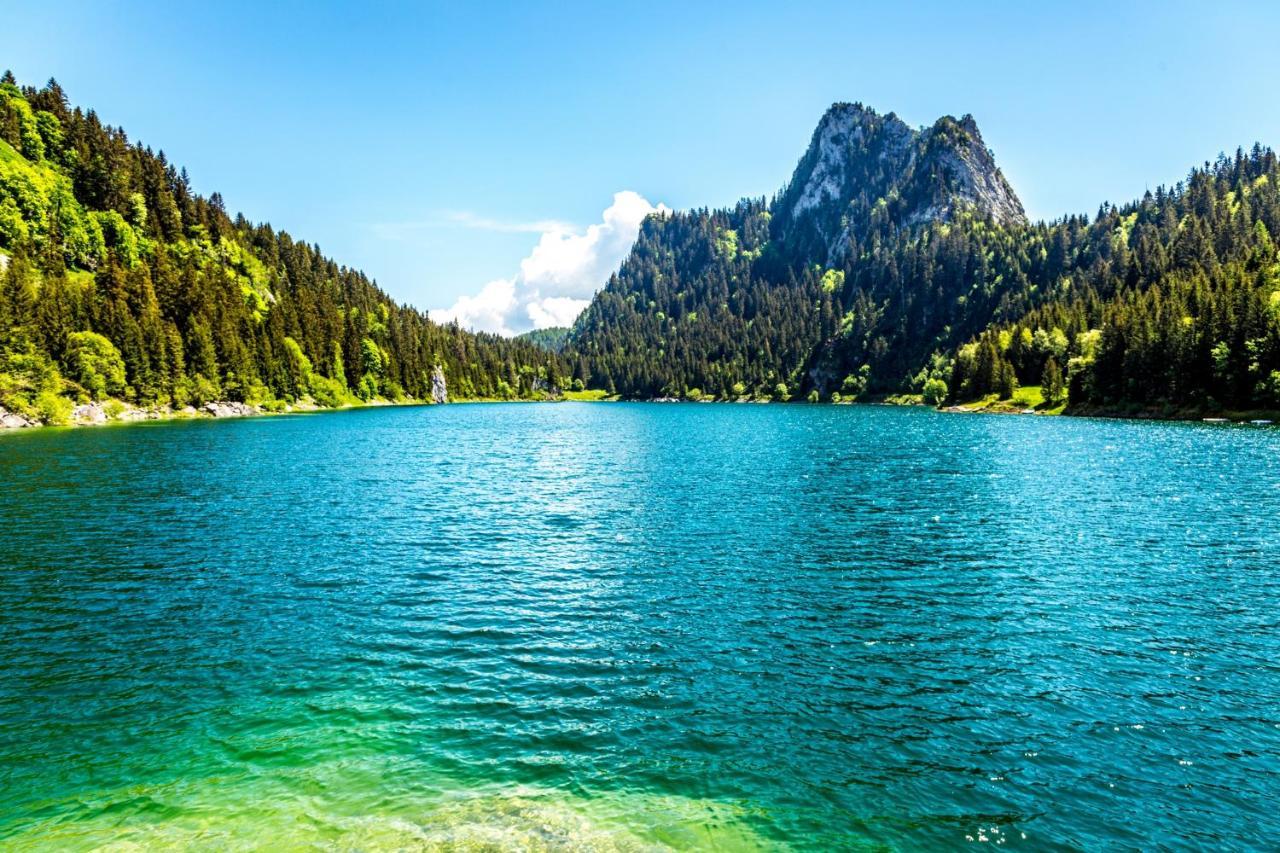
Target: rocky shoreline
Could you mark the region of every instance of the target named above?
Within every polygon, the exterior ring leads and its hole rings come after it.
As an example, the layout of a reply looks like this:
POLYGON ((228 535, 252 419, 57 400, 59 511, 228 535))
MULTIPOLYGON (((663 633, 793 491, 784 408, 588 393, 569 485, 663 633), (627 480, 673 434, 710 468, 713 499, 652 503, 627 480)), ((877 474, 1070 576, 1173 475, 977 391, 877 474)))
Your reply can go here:
MULTIPOLYGON (((90 426, 116 422, 126 423, 131 422, 193 418, 222 418, 254 416, 271 413, 261 407, 240 402, 228 401, 209 402, 199 407, 188 406, 178 409, 167 407, 141 408, 112 401, 105 403, 95 401, 72 408, 69 422, 63 426, 90 426)), ((20 429, 47 426, 36 418, 0 408, 0 429, 20 429)), ((285 411, 310 411, 317 407, 296 406, 286 407, 285 411)))

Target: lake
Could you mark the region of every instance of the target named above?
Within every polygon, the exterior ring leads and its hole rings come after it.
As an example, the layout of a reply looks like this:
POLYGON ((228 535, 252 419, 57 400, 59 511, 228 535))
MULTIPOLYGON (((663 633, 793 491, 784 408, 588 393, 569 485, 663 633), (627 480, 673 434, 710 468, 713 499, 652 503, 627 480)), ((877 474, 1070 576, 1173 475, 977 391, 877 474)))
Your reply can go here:
POLYGON ((37 849, 327 846, 339 849, 792 849, 957 847, 982 842, 1030 849, 1183 846, 1265 848, 1280 835, 1280 429, 954 414, 877 406, 586 404, 497 404, 361 410, 315 415, 0 434, 0 846, 37 849))

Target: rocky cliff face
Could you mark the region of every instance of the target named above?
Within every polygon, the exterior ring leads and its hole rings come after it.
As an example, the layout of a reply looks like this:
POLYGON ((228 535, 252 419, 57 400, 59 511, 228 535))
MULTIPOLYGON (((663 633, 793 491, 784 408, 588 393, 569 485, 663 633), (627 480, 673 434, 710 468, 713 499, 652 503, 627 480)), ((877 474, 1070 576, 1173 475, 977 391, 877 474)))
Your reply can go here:
POLYGON ((948 220, 964 210, 973 210, 1004 225, 1025 222, 1023 207, 996 165, 972 117, 939 119, 932 127, 914 130, 892 113, 883 116, 860 104, 836 104, 823 116, 804 155, 789 182, 772 204, 772 235, 790 261, 828 265, 839 263, 870 226, 886 220, 901 227, 948 220))
POLYGON ((431 380, 431 399, 433 403, 440 404, 448 402, 446 381, 442 367, 437 365, 432 369, 431 380))
POLYGON ((961 209, 973 209, 1003 225, 1026 224, 1026 217, 1022 204, 995 163, 993 154, 985 144, 972 115, 967 115, 958 121, 950 117, 943 117, 917 138, 923 151, 911 170, 908 186, 932 200, 929 204, 920 204, 906 216, 909 225, 927 221, 946 221, 961 209))

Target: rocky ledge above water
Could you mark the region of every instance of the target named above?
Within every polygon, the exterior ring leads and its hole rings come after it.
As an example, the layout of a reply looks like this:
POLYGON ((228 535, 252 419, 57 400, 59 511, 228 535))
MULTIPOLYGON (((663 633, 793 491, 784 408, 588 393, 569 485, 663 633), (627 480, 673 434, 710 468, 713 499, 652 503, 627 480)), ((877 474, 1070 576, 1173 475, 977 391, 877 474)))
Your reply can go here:
MULTIPOLYGON (((176 409, 167 406, 148 408, 141 408, 116 401, 99 402, 95 401, 75 406, 71 411, 67 425, 76 426, 88 426, 104 424, 112 421, 123 422, 209 417, 216 418, 244 417, 263 414, 264 410, 259 406, 233 401, 215 401, 206 403, 198 407, 188 406, 176 409)), ((18 429, 45 426, 38 416, 9 411, 0 407, 0 429, 18 429)), ((307 408, 299 406, 300 411, 307 408)))
POLYGON ((39 421, 17 413, 10 412, 0 407, 0 429, 12 429, 32 427, 41 425, 39 421))
POLYGON ((200 413, 219 418, 226 417, 240 417, 261 414, 263 410, 260 407, 238 402, 210 402, 205 404, 199 409, 200 413))

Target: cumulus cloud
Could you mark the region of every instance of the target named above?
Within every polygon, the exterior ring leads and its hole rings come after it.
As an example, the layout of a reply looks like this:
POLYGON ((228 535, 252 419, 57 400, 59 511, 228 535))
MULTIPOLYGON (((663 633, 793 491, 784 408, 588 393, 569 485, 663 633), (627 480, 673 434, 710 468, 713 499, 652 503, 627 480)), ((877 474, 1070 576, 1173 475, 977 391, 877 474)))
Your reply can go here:
POLYGON ((465 328, 510 335, 537 328, 570 325, 631 249, 644 218, 652 213, 669 211, 664 205, 651 205, 643 196, 631 191, 616 192, 611 205, 603 212, 601 221, 582 230, 554 221, 538 223, 504 223, 467 214, 452 214, 454 220, 467 226, 503 230, 539 230, 541 237, 528 256, 521 261, 519 271, 511 278, 486 283, 477 294, 460 297, 451 308, 430 311, 432 318, 446 322, 455 320, 465 328))

